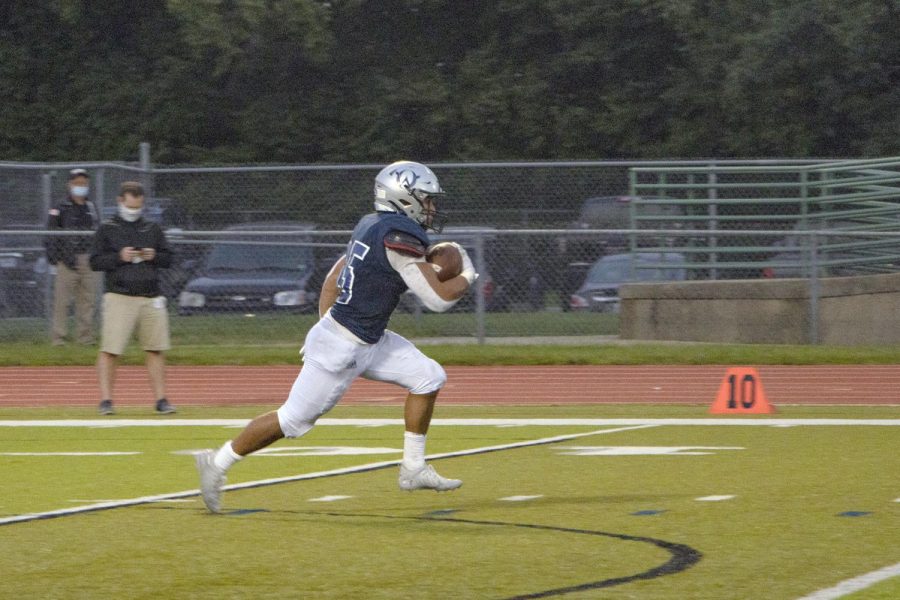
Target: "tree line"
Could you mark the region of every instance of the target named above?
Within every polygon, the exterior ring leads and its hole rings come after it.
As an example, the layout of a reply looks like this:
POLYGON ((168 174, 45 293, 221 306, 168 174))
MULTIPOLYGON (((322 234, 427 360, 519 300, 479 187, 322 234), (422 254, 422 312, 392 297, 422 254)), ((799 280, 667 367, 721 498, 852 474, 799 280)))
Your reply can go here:
POLYGON ((641 158, 864 157, 898 154, 900 127, 900 3, 893 0, 333 0, 9 0, 0 4, 0 160, 135 160, 139 141, 151 142, 154 162, 169 164, 383 162, 404 156, 424 161, 464 161, 641 158))

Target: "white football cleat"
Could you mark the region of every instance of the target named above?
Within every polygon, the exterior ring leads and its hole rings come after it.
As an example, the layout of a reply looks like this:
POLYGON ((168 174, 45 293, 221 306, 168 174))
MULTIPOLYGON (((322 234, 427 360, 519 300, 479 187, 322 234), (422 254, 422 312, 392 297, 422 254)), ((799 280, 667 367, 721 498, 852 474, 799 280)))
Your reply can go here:
POLYGON ((399 486, 402 490, 409 491, 424 489, 431 489, 437 491, 447 491, 459 488, 463 482, 457 479, 448 479, 439 475, 431 465, 425 465, 415 470, 407 468, 401 464, 400 469, 399 482, 399 486))
POLYGON ((211 449, 207 449, 195 454, 195 461, 197 470, 200 476, 200 486, 202 499, 207 508, 214 513, 220 513, 222 488, 226 480, 225 472, 216 466, 214 460, 217 451, 211 449))

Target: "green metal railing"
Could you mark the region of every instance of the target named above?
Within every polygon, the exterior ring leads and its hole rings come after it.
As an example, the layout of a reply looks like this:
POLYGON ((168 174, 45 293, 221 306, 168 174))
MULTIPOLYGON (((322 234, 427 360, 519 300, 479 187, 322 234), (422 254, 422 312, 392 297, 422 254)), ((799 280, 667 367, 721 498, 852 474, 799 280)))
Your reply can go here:
POLYGON ((687 268, 691 278, 708 279, 760 277, 781 270, 796 272, 796 276, 865 274, 900 270, 900 240, 890 236, 877 236, 877 232, 900 232, 900 156, 869 160, 831 161, 807 165, 710 165, 633 167, 629 170, 631 223, 630 247, 632 252, 671 252, 674 245, 685 258, 683 264, 666 263, 669 268, 687 268), (815 238, 798 234, 812 231, 819 232, 815 238), (815 240, 815 251, 811 251, 811 238, 815 240))

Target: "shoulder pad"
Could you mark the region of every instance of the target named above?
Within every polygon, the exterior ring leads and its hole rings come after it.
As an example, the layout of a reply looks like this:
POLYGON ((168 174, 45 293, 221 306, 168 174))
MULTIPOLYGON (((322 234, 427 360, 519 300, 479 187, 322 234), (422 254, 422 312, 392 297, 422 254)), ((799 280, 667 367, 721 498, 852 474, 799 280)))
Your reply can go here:
POLYGON ((410 256, 419 257, 425 256, 426 250, 425 244, 421 240, 409 233, 396 230, 392 230, 385 236, 384 241, 385 247, 410 256))

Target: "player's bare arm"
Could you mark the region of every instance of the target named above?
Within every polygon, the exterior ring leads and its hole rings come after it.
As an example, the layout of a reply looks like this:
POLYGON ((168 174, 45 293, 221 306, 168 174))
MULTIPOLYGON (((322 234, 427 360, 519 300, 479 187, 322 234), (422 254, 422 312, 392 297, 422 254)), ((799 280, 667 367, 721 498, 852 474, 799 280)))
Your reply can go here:
POLYGON ((438 277, 433 265, 425 261, 424 256, 415 257, 389 249, 386 254, 391 265, 400 275, 408 287, 423 303, 430 310, 436 312, 445 312, 454 306, 457 300, 465 294, 469 287, 469 279, 465 276, 461 275, 442 282, 438 277))
MULTIPOLYGON (((464 295, 476 275, 468 259, 469 272, 442 282, 431 263, 426 262, 427 249, 422 241, 413 235, 400 231, 391 231, 384 240, 386 255, 391 266, 403 279, 407 286, 423 303, 428 309, 437 312, 444 312, 452 307, 458 299, 464 295)), ((461 257, 466 252, 462 250, 461 257)))
POLYGON ((339 295, 340 291, 337 284, 337 280, 346 260, 343 255, 334 264, 327 275, 321 289, 319 299, 319 316, 322 318, 335 302, 339 295))

